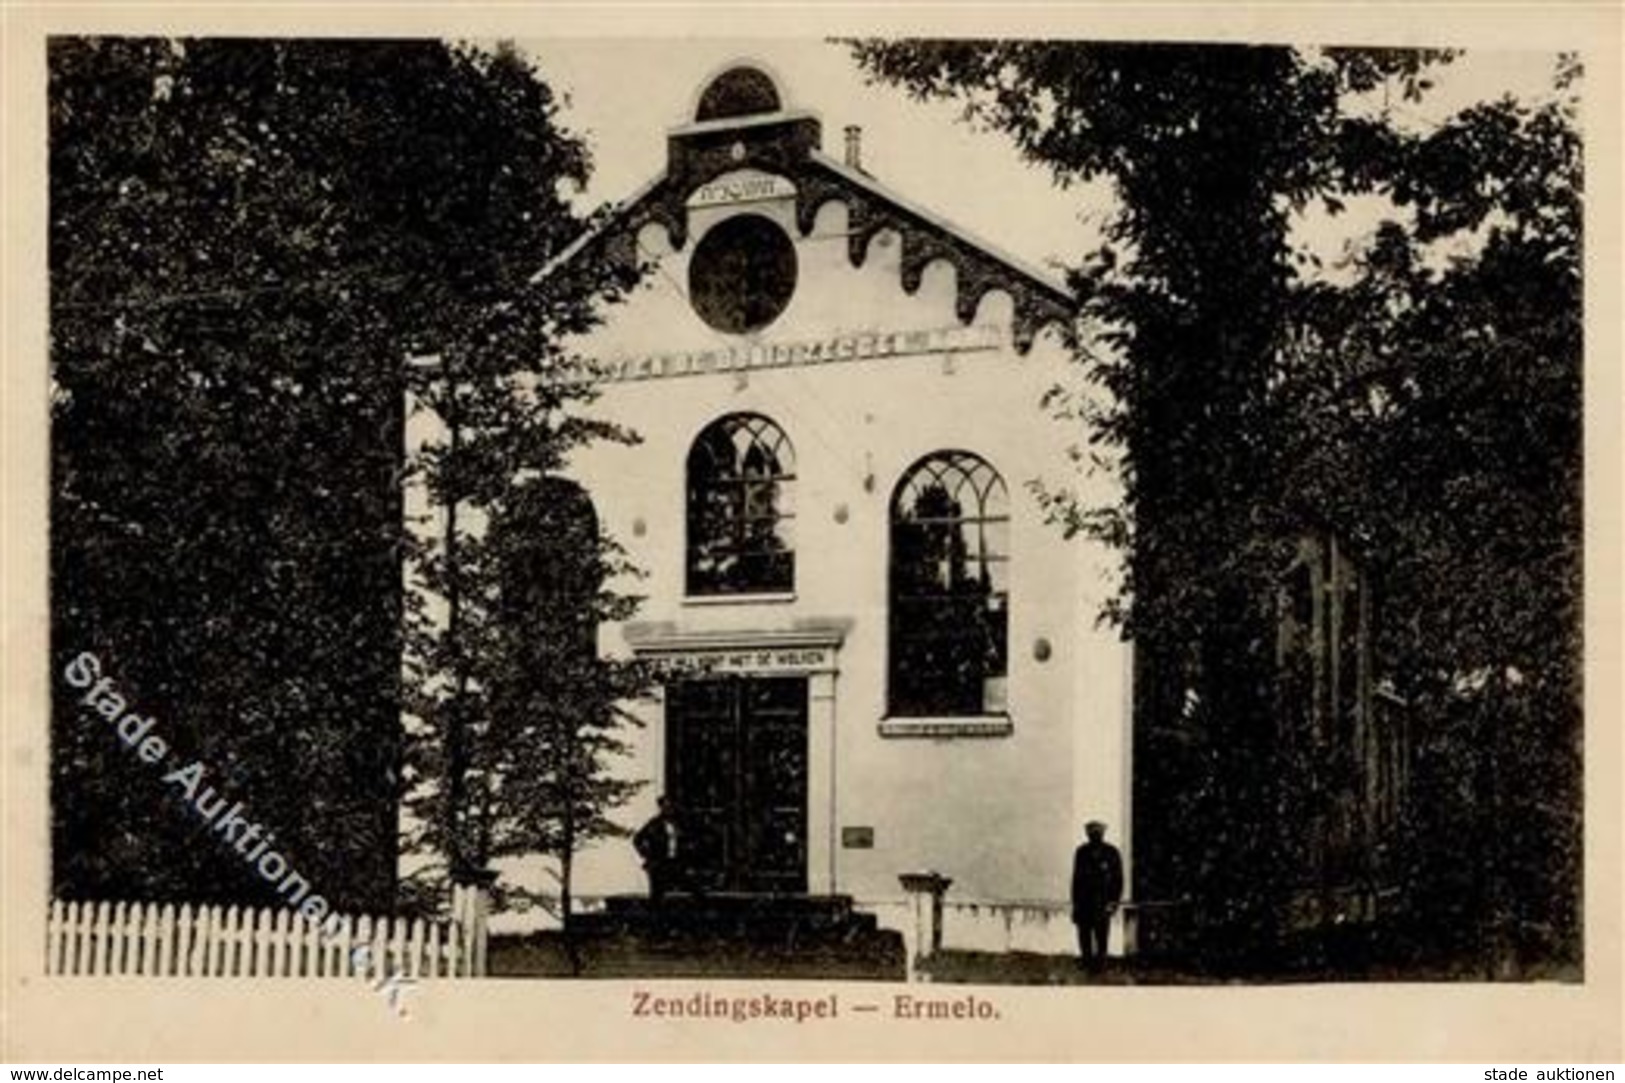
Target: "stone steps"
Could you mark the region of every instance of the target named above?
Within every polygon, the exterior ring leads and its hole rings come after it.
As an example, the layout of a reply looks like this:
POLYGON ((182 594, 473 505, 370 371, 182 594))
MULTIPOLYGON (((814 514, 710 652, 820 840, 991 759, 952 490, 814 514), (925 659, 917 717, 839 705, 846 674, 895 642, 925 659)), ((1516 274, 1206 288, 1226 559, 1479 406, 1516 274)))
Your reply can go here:
POLYGON ((878 929, 874 916, 856 912, 848 896, 691 895, 674 893, 655 905, 642 895, 608 898, 602 911, 577 915, 572 921, 573 961, 569 959, 558 932, 492 942, 493 972, 517 976, 572 972, 584 977, 739 977, 901 981, 905 971, 905 946, 900 933, 878 929))
POLYGON ((673 893, 657 904, 644 896, 614 896, 606 899, 603 911, 576 916, 577 930, 597 934, 634 935, 657 938, 688 937, 719 937, 764 944, 874 932, 877 927, 874 916, 856 912, 849 896, 770 895, 715 893, 695 894, 673 893))

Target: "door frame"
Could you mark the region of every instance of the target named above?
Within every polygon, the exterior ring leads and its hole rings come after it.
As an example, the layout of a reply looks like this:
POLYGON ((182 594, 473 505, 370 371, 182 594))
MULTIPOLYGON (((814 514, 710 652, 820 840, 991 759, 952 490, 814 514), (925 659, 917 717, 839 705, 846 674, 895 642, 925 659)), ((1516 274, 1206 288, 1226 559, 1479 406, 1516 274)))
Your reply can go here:
MULTIPOLYGON (((839 887, 836 736, 836 690, 841 648, 853 623, 850 619, 806 619, 793 630, 700 631, 676 628, 672 623, 632 622, 623 627, 623 637, 635 657, 672 662, 695 668, 696 675, 803 676, 807 678, 807 755, 806 882, 809 895, 835 894, 839 887)), ((667 755, 663 690, 660 722, 651 727, 654 777, 663 780, 667 755)))

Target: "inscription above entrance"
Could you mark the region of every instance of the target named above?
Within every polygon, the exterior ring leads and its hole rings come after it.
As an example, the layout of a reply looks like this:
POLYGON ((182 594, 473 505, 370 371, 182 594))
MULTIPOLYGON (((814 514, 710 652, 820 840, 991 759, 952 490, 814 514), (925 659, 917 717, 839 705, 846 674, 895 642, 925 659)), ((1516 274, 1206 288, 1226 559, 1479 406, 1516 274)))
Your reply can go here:
POLYGON ((659 657, 712 673, 801 674, 832 671, 835 667, 835 650, 825 647, 784 647, 720 650, 658 652, 659 657))
POLYGON ((799 621, 800 627, 789 629, 762 629, 722 633, 707 631, 683 631, 671 624, 631 622, 626 629, 627 643, 639 658, 670 663, 694 671, 696 675, 764 675, 805 676, 836 673, 839 668, 839 652, 851 622, 827 619, 799 621))

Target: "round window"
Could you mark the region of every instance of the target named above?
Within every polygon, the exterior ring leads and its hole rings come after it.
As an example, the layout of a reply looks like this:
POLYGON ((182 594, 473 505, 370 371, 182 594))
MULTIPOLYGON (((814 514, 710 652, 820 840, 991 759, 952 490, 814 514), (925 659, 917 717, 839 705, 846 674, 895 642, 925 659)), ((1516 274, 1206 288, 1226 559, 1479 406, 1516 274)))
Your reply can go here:
POLYGON ((696 312, 709 325, 719 331, 736 334, 757 330, 768 325, 782 313, 793 294, 797 278, 797 262, 793 241, 778 224, 760 215, 739 214, 722 221, 707 232, 697 243, 689 264, 689 295, 696 312))

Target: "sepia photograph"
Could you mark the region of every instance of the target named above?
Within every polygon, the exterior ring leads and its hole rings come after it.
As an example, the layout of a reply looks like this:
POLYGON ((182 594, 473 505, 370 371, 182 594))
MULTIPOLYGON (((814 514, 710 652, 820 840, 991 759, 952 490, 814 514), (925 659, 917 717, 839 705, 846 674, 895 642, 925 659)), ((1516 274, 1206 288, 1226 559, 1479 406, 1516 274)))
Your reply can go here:
MULTIPOLYGON (((1619 992, 1617 912, 1600 940, 1587 897, 1617 909, 1619 867, 1587 864, 1588 834, 1618 853, 1618 763, 1589 774, 1588 711, 1587 595, 1617 616, 1588 573, 1588 468, 1587 421, 1587 258, 1618 262, 1618 236, 1587 233, 1596 41, 1480 47, 1451 39, 1119 34, 891 30, 827 21, 794 33, 556 33, 544 18, 390 33, 49 31, 39 48, 44 356, 12 351, 40 388, 40 652, 16 676, 38 685, 39 923, 7 965, 62 998, 109 978, 130 997, 279 990, 344 991, 403 1029, 465 995, 609 997, 617 1028, 685 1023, 1000 1026, 1040 994, 1057 1023, 1080 998, 1393 988, 1619 992), (1605 780, 1614 815, 1588 817, 1588 778, 1605 780)), ((1618 1027, 1569 1059, 1618 1059, 1618 1027)), ((1078 1045, 1012 1053, 1088 1059, 1078 1045)))

